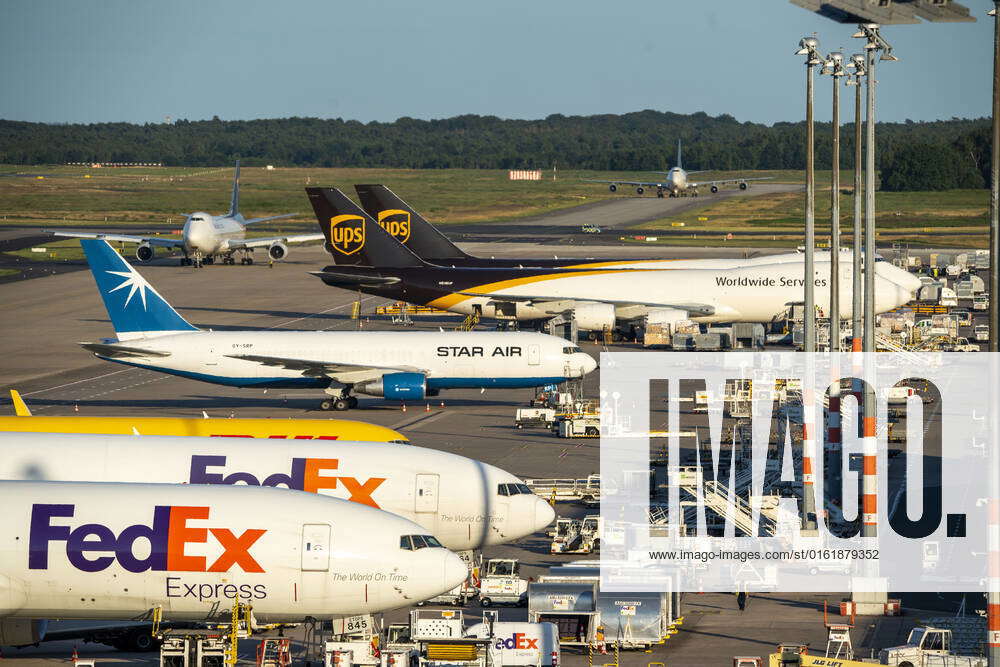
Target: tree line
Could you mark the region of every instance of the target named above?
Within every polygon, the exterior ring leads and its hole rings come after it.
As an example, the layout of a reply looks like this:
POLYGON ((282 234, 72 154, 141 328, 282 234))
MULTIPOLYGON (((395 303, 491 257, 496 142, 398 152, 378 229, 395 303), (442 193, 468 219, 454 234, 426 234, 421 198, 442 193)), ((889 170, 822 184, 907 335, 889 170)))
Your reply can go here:
MULTIPOLYGON (((683 166, 688 169, 740 170, 805 168, 805 123, 778 122, 772 125, 738 121, 730 115, 684 114, 649 110, 619 115, 567 116, 556 114, 537 120, 516 120, 470 114, 437 120, 421 120, 403 117, 388 123, 337 119, 297 118, 239 121, 177 121, 171 124, 98 123, 94 124, 50 124, 0 120, 0 163, 51 164, 74 162, 159 162, 171 166, 227 165, 239 156, 247 165, 350 167, 526 169, 551 167, 605 171, 664 170, 674 165, 677 140, 684 142, 683 166)), ((985 187, 989 173, 989 119, 954 119, 928 122, 878 123, 877 159, 886 187, 907 189, 911 184, 942 183, 939 172, 929 179, 921 175, 929 165, 944 165, 950 187, 985 187)), ((831 154, 830 123, 816 125, 816 160, 819 168, 828 168, 831 154)), ((841 133, 842 167, 853 167, 853 125, 845 124, 841 133)))

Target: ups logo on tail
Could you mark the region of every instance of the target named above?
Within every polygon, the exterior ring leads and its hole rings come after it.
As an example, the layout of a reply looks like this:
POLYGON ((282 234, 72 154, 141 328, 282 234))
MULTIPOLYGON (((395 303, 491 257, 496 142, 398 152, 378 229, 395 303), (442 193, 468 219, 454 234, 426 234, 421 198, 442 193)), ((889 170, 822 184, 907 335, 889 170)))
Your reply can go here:
POLYGON ((398 240, 401 243, 405 244, 410 237, 411 231, 411 225, 410 212, 396 209, 388 209, 378 212, 378 222, 383 229, 398 240))
POLYGON ((344 255, 351 255, 361 250, 365 243, 365 221, 361 216, 353 215, 341 215, 330 218, 330 232, 329 236, 330 246, 338 252, 344 255))

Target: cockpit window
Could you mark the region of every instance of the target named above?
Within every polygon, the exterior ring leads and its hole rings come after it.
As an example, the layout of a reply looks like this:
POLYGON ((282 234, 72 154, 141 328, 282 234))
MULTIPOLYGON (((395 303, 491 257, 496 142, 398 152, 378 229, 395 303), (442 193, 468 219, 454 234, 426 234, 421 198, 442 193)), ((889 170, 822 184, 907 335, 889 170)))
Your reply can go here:
POLYGON ((563 348, 563 354, 573 354, 582 352, 581 348, 574 346, 568 346, 563 348))
POLYGON ((527 494, 531 494, 533 493, 529 487, 522 483, 503 483, 498 485, 498 495, 503 496, 509 496, 527 494))
POLYGON ((443 545, 434 537, 430 535, 405 535, 400 537, 400 548, 404 550, 408 550, 412 551, 427 548, 443 548, 443 545))

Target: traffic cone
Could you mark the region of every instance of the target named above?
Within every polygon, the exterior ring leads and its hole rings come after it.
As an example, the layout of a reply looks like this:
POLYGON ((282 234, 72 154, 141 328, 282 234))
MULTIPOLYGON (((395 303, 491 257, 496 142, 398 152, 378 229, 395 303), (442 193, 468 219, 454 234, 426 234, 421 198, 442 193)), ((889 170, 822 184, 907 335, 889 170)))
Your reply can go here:
POLYGON ((79 412, 79 408, 78 404, 75 404, 74 406, 74 410, 75 412, 79 412))
POLYGON ((425 412, 430 412, 430 407, 428 402, 425 407, 425 412))
POLYGON ((407 405, 403 404, 401 406, 401 411, 405 413, 407 410, 406 406, 407 405))
POLYGON ((440 407, 442 410, 445 406, 445 405, 444 401, 441 401, 440 403, 440 407))
POLYGON ((79 657, 77 649, 75 645, 74 645, 72 653, 71 659, 74 664, 79 660, 79 657))

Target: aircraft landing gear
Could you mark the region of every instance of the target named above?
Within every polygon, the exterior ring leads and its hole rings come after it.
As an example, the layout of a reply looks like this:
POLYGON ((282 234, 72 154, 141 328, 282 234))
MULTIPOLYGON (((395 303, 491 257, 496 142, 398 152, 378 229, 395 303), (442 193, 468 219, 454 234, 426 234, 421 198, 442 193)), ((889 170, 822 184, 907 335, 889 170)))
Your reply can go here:
POLYGON ((254 261, 253 259, 252 250, 246 250, 243 252, 243 256, 240 261, 242 265, 252 265, 254 261))
POLYGON ((347 385, 338 391, 331 388, 325 390, 331 397, 320 402, 320 409, 324 411, 344 411, 357 408, 359 403, 358 398, 350 394, 353 385, 347 385))
POLYGON ((199 251, 195 251, 193 259, 189 258, 188 259, 189 264, 196 268, 203 268, 203 264, 205 260, 201 252, 199 251))
POLYGON ((664 198, 664 189, 662 188, 657 188, 657 197, 660 198, 664 198))

